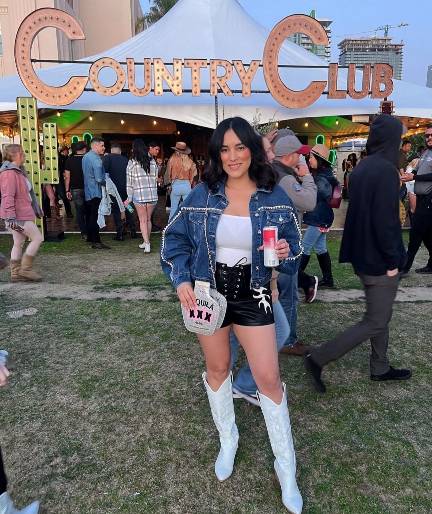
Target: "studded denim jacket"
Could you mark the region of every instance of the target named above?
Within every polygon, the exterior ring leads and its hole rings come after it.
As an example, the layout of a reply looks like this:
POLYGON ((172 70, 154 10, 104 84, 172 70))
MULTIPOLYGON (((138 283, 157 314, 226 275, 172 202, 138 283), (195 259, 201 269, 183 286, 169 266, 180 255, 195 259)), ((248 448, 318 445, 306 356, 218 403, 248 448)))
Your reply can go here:
MULTIPOLYGON (((220 217, 229 203, 225 194, 225 184, 220 184, 216 190, 210 190, 206 184, 201 184, 192 190, 163 232, 161 250, 161 267, 176 289, 183 282, 207 281, 215 288, 216 284, 214 271, 216 267, 216 230, 220 217)), ((300 257, 302 252, 300 229, 293 204, 281 187, 275 186, 273 190, 259 189, 252 195, 249 206, 252 228, 252 238, 251 288, 260 288, 270 281, 272 269, 264 266, 263 251, 257 250, 262 244, 262 231, 265 226, 278 226, 278 239, 286 239, 290 246, 290 255, 275 269, 286 274, 293 274, 298 270, 300 257)))

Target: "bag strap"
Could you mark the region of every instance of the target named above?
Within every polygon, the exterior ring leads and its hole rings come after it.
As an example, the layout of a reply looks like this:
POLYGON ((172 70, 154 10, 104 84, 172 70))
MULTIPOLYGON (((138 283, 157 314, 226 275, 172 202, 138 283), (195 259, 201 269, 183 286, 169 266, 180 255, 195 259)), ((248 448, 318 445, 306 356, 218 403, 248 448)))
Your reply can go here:
POLYGON ((204 232, 209 262, 210 267, 213 277, 214 282, 216 285, 215 271, 212 262, 209 246, 207 232, 208 207, 209 200, 210 194, 210 190, 208 193, 206 204, 204 220, 204 232))

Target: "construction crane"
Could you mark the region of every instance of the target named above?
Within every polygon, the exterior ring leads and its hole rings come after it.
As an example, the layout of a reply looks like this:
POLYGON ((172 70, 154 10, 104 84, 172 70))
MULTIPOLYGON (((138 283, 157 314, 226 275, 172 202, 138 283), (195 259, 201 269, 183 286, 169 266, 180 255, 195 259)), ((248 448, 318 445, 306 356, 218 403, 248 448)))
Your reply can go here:
POLYGON ((391 25, 387 24, 379 27, 374 30, 366 31, 353 34, 336 35, 335 37, 339 38, 343 38, 347 37, 349 38, 357 35, 359 36, 365 34, 370 34, 375 33, 375 36, 378 31, 384 31, 384 37, 388 37, 389 30, 393 28, 400 28, 409 26, 409 24, 404 22, 402 22, 398 25, 391 25))
POLYGON ((410 25, 407 23, 402 22, 398 25, 389 25, 387 24, 379 27, 375 29, 375 32, 382 31, 380 30, 384 31, 384 37, 388 38, 389 29, 396 28, 400 28, 405 27, 410 25))

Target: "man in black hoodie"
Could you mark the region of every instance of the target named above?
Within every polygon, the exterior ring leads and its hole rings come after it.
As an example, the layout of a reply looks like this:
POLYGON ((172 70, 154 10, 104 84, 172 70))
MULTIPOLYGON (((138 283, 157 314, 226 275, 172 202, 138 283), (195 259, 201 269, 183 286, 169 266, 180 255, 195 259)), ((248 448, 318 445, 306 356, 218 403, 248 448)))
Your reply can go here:
POLYGON ((399 193, 400 183, 398 165, 399 149, 402 132, 402 123, 391 115, 378 115, 372 124, 367 144, 368 157, 361 161, 351 174, 349 188, 350 201, 346 219, 340 252, 340 262, 350 262, 361 281, 366 295, 366 311, 362 320, 342 333, 332 340, 314 348, 305 357, 305 366, 311 377, 315 389, 323 394, 326 389, 321 377, 322 368, 330 362, 339 358, 369 338, 371 343, 370 371, 372 380, 380 381, 389 380, 405 380, 411 378, 411 370, 390 367, 387 355, 389 332, 388 326, 392 315, 392 309, 399 283, 399 269, 403 268, 406 257, 399 218, 399 193))

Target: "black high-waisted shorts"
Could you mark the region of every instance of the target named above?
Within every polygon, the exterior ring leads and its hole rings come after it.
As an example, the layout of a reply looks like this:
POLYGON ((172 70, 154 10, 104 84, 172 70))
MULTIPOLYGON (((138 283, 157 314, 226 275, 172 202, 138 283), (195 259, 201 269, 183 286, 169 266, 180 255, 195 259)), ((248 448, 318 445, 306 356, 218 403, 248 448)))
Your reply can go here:
POLYGON ((233 323, 238 325, 247 326, 254 326, 269 325, 274 323, 270 284, 258 289, 250 289, 251 275, 251 265, 238 265, 230 268, 226 264, 216 263, 216 284, 218 292, 222 294, 227 300, 227 308, 225 317, 222 327, 225 327, 233 323))

